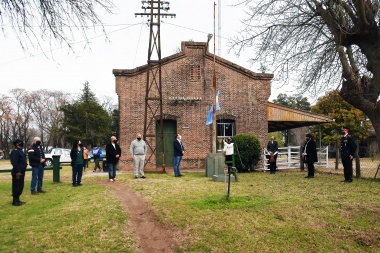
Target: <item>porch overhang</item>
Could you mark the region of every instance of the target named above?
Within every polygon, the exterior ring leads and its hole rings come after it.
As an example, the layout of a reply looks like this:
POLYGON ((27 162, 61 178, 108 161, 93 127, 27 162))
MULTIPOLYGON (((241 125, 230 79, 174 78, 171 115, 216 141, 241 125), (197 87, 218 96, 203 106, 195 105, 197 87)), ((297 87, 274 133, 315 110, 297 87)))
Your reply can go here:
POLYGON ((283 130, 321 124, 333 122, 334 121, 332 118, 321 115, 315 114, 305 111, 284 106, 280 105, 270 102, 269 101, 267 105, 268 119, 268 132, 282 131, 283 130))

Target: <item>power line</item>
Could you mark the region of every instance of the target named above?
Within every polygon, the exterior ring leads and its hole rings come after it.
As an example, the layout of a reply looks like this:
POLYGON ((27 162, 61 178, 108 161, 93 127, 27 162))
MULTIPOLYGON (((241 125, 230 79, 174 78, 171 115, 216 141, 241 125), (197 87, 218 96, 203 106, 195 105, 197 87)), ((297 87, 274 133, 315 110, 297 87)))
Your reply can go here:
POLYGON ((16 62, 34 57, 55 51, 60 49, 67 48, 71 47, 71 46, 79 44, 85 42, 89 42, 93 40, 101 37, 106 36, 109 34, 115 33, 132 27, 138 25, 142 23, 135 23, 137 24, 132 24, 127 27, 124 27, 110 32, 106 32, 94 37, 83 40, 82 41, 74 42, 69 45, 68 45, 61 47, 52 49, 47 51, 43 51, 40 53, 34 54, 29 56, 6 62, 0 63, 0 66, 16 62))

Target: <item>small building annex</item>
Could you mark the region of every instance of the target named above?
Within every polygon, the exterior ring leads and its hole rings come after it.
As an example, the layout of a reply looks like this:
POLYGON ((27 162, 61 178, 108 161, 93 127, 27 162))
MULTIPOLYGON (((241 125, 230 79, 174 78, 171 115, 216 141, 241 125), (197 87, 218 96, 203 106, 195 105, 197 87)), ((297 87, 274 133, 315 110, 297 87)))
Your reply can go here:
MULTIPOLYGON (((214 54, 209 53, 207 43, 201 42, 181 42, 181 52, 161 59, 162 83, 165 155, 165 167, 173 167, 173 149, 172 144, 177 133, 181 133, 185 152, 181 167, 204 168, 205 158, 212 150, 212 126, 206 126, 206 119, 213 101, 214 54)), ((266 145, 268 130, 268 101, 271 91, 271 81, 274 75, 263 73, 255 73, 220 57, 215 56, 215 62, 216 84, 219 91, 219 102, 221 109, 216 115, 217 123, 217 148, 221 149, 222 139, 229 136, 233 136, 239 133, 249 133, 258 137, 263 147, 266 145)), ((144 127, 145 91, 147 76, 147 64, 133 69, 114 69, 113 73, 116 79, 116 90, 119 100, 119 142, 124 154, 121 159, 120 167, 123 171, 132 169, 132 163, 129 159, 129 148, 131 141, 135 139, 137 133, 143 133, 144 127)), ((153 155, 148 166, 153 166, 161 167, 161 161, 156 154, 147 154, 153 155)))

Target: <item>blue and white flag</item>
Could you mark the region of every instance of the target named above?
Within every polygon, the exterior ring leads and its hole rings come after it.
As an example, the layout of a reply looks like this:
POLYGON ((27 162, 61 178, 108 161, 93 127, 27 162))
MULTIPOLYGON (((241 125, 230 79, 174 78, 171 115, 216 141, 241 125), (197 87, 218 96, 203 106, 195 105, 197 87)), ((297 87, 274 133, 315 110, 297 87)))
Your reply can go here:
POLYGON ((219 90, 217 90, 216 95, 216 110, 219 111, 220 110, 219 101, 219 90))
POLYGON ((206 126, 211 125, 213 122, 213 106, 212 104, 206 121, 206 126))

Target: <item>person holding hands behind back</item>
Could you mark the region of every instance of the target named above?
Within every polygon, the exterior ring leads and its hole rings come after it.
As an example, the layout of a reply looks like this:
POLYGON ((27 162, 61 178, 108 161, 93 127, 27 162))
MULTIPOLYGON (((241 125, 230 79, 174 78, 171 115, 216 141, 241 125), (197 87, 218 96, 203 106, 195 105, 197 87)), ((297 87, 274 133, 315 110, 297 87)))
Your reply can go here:
POLYGON ((12 205, 15 206, 21 206, 21 205, 26 203, 27 202, 22 202, 19 198, 23 192, 25 172, 27 167, 26 155, 23 151, 22 149, 24 145, 23 141, 19 139, 13 140, 13 144, 16 148, 11 152, 10 157, 11 163, 13 167, 11 172, 12 178, 12 192, 13 200, 12 205))

